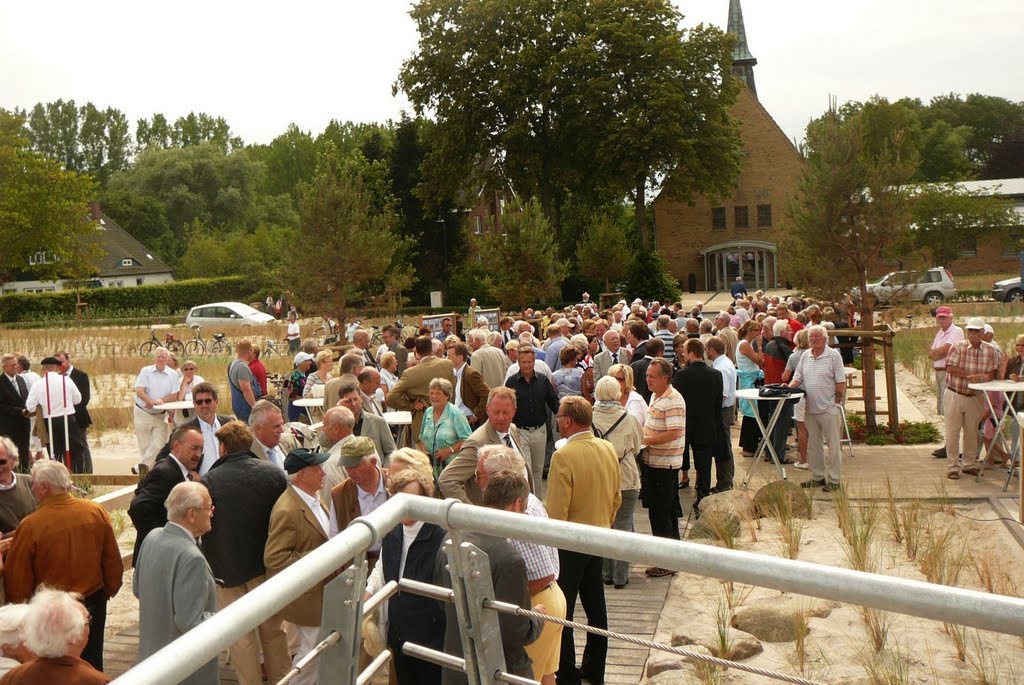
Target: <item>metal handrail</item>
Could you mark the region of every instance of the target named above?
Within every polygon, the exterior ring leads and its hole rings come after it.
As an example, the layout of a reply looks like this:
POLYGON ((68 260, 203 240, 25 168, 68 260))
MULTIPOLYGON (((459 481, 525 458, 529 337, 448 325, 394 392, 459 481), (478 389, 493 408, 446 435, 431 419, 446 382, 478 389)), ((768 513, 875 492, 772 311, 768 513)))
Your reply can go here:
POLYGON ((447 529, 516 538, 570 550, 790 592, 1014 635, 1024 635, 1024 600, 1004 596, 710 546, 545 519, 528 518, 519 514, 473 506, 458 502, 399 494, 366 517, 358 518, 340 534, 232 604, 113 681, 119 685, 172 685, 215 657, 243 635, 281 610, 311 587, 372 546, 405 517, 430 522, 447 529))

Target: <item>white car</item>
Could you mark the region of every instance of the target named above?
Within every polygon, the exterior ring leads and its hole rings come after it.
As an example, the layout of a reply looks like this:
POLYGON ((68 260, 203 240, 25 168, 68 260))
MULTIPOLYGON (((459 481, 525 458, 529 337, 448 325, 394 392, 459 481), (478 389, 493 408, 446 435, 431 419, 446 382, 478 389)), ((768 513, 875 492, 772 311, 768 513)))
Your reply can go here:
POLYGON ((901 271, 889 273, 877 282, 867 284, 868 291, 875 296, 877 303, 881 305, 899 302, 921 302, 928 305, 935 306, 942 304, 945 300, 956 298, 957 291, 952 275, 948 270, 941 266, 919 271, 901 271))
POLYGON ((220 302, 192 307, 186 318, 186 323, 190 328, 216 326, 241 326, 260 325, 276 321, 274 317, 242 303, 234 302, 220 302))

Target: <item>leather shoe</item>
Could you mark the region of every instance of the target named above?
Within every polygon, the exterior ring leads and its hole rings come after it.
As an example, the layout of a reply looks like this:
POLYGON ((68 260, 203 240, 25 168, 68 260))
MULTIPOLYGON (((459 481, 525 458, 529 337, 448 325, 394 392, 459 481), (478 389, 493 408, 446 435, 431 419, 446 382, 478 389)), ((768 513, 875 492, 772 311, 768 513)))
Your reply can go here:
POLYGON ((823 479, 811 479, 800 484, 802 488, 824 487, 828 483, 823 479))
POLYGON ((657 567, 650 567, 645 570, 645 574, 651 577, 658 578, 670 576, 676 574, 677 572, 673 570, 657 567))
POLYGON ((937 449, 932 452, 932 456, 936 458, 943 459, 947 458, 947 452, 945 447, 940 447, 942 448, 937 449))
POLYGON ((629 582, 627 579, 627 581, 621 584, 615 583, 614 586, 615 589, 622 589, 627 586, 629 582))

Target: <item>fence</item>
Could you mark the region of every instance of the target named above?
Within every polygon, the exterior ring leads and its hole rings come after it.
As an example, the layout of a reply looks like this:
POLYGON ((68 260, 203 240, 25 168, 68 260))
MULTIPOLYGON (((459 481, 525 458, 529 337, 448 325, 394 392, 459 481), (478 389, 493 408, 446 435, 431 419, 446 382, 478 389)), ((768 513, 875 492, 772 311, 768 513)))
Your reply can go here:
MULTIPOLYGON (((349 684, 368 682, 356 672, 366 568, 362 554, 405 517, 435 523, 452 532, 460 561, 453 564, 453 595, 460 617, 475 611, 472 624, 461 619, 465 659, 448 658, 448 665, 466 668, 471 683, 531 682, 499 675, 504 668, 499 641, 496 658, 493 639, 479 640, 496 614, 481 609, 501 609, 467 579, 490 575, 472 572, 481 559, 468 560, 472 549, 457 543, 462 532, 475 532, 520 539, 556 547, 853 604, 1012 635, 1024 635, 1024 600, 1003 596, 697 544, 535 518, 460 503, 400 494, 366 517, 359 518, 336 537, 225 609, 115 680, 118 685, 174 685, 261 623, 285 607, 303 592, 354 558, 358 561, 328 585, 321 636, 331 640, 320 656, 320 666, 333 682, 349 684)), ((722 661, 701 657, 714 664, 722 661)))

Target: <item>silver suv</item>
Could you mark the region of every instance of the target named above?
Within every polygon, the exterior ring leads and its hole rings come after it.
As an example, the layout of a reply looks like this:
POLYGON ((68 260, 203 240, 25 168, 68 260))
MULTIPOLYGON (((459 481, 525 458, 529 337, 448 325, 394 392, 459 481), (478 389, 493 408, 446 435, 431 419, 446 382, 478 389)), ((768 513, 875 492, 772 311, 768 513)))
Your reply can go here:
POLYGON ((992 296, 996 301, 1003 302, 1019 302, 1024 301, 1024 292, 1021 288, 1021 279, 1019 277, 999 281, 994 284, 992 290, 992 296))
POLYGON ((889 273, 877 282, 868 284, 868 291, 874 295, 878 304, 887 304, 897 302, 919 302, 934 306, 956 297, 957 291, 951 273, 943 267, 937 267, 922 271, 901 271, 889 273))

